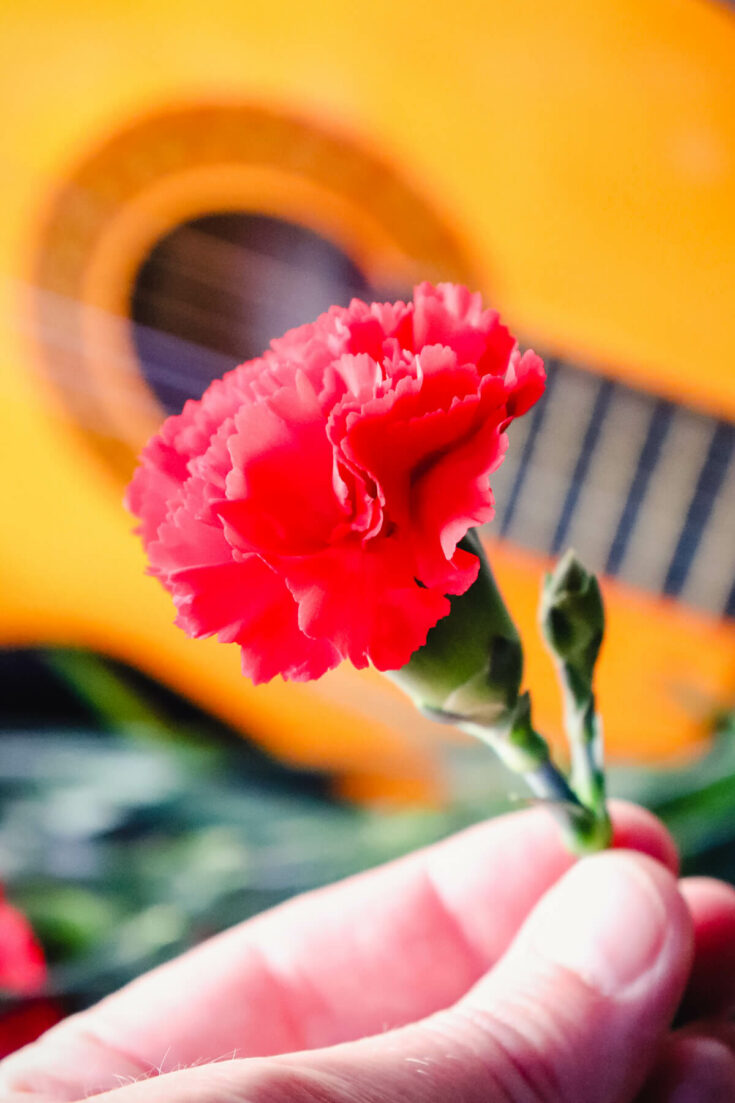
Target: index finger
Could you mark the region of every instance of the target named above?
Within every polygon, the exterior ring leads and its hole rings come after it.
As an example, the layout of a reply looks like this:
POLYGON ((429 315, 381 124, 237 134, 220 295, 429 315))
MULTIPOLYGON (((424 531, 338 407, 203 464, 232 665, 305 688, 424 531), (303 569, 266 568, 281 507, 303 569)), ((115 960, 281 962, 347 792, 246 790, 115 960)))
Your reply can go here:
MULTIPOLYGON (((230 930, 147 975, 95 1007, 68 1020, 0 1067, 0 1086, 72 1099, 117 1085, 121 1080, 226 1057, 263 1056, 330 1045, 414 1021, 455 1002, 500 958, 532 907, 573 862, 547 810, 539 808, 490 821, 393 863, 301 897, 230 930)), ((638 807, 614 805, 615 845, 646 852, 675 870, 677 854, 661 823, 638 807)))

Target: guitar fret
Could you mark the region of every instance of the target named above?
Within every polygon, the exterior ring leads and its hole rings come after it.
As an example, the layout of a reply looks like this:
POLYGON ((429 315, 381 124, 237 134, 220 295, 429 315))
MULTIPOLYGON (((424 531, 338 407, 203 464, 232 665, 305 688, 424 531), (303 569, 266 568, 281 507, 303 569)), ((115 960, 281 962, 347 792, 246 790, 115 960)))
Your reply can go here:
POLYGON ((550 402, 553 396, 560 370, 554 361, 547 362, 547 378, 546 389, 543 401, 537 403, 529 417, 529 430, 519 457, 514 477, 508 491, 507 500, 498 497, 498 532, 503 538, 508 533, 513 523, 516 510, 533 456, 541 429, 546 418, 550 402))
POLYGON ((732 618, 735 618, 735 578, 734 580, 726 602, 722 611, 724 616, 732 618))
MULTIPOLYGON (((618 387, 603 425, 598 443, 584 484, 581 489, 578 506, 567 537, 567 545, 575 548, 584 562, 594 571, 612 573, 607 567, 620 532, 621 520, 620 501, 626 501, 626 509, 630 499, 629 490, 640 467, 640 459, 648 436, 651 419, 649 402, 641 395, 626 388, 618 387)), ((623 543, 619 540, 618 546, 622 549, 623 543)))
POLYGON ((493 523, 498 532, 503 528, 515 485, 521 466, 521 459, 525 452, 527 444, 532 435, 533 415, 515 420, 509 428, 508 435, 510 443, 502 464, 492 476, 492 484, 495 503, 495 517, 493 523))
MULTIPOLYGON (((611 545, 604 569, 607 574, 614 575, 618 573, 637 521, 641 506, 645 498, 651 476, 658 462, 662 446, 670 427, 674 410, 672 404, 665 400, 658 400, 655 404, 649 420, 647 433, 641 449, 622 512, 611 545)), ((648 401, 640 394, 641 401, 648 401)))
POLYGON ((580 449, 556 530, 552 541, 551 552, 558 555, 565 543, 594 454, 613 394, 614 383, 608 379, 603 379, 600 383, 580 449))
POLYGON ((661 592, 678 542, 682 518, 685 514, 710 443, 710 420, 677 407, 668 433, 662 445, 657 465, 650 478, 637 523, 618 573, 626 581, 657 593, 661 592))
POLYGON ((646 590, 676 596, 708 611, 735 615, 735 424, 714 419, 563 362, 551 361, 546 397, 528 418, 512 427, 512 449, 493 481, 497 513, 492 531, 520 545, 554 555, 572 545, 591 569, 621 578, 646 590))
POLYGON ((668 595, 677 596, 682 590, 702 536, 732 457, 735 440, 735 427, 722 421, 715 425, 707 454, 699 474, 698 480, 688 507, 677 545, 664 582, 663 591, 668 595))
POLYGON ((580 451, 579 438, 592 417, 600 379, 592 374, 564 372, 552 393, 545 398, 546 414, 538 432, 533 453, 527 462, 527 473, 519 492, 511 526, 505 526, 508 537, 524 546, 550 550, 561 518, 580 451))
MULTIPOLYGON (((685 601, 715 613, 727 612, 729 593, 735 577, 735 460, 731 457, 728 467, 685 583, 681 595, 685 601)), ((735 617, 735 608, 728 614, 735 617)))

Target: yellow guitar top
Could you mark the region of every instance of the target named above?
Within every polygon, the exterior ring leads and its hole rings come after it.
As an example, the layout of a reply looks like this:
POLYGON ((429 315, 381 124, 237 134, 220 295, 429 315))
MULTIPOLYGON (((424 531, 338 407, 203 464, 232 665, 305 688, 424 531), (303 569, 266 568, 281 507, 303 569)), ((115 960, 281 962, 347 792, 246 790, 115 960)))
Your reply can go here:
POLYGON ((704 0, 603 0, 587 6, 568 0, 457 0, 456 4, 297 2, 124 3, 40 2, 0 12, 4 146, 0 222, 0 341, 3 348, 0 643, 77 643, 131 662, 247 731, 289 760, 334 770, 349 794, 403 798, 437 794, 439 730, 414 713, 385 679, 344 667, 314 684, 253 687, 240 677, 237 649, 189 640, 173 626, 171 601, 144 573, 143 557, 120 500, 137 451, 165 414, 279 331, 354 293, 395 297, 420 279, 458 279, 480 289, 522 339, 550 358, 549 395, 514 431, 506 463, 496 479, 498 514, 487 534, 496 571, 525 638, 539 726, 554 733, 560 726, 555 686, 534 625, 536 596, 547 559, 572 543, 589 566, 604 574, 610 624, 600 671, 600 698, 611 751, 640 757, 675 752, 702 737, 715 710, 732 702, 735 686, 735 18, 726 6, 704 0))

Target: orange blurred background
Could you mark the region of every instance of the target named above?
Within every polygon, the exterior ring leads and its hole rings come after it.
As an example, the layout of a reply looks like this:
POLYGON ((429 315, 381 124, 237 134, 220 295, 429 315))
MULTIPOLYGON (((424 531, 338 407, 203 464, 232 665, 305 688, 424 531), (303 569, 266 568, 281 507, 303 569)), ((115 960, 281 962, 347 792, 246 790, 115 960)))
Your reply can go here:
POLYGON ((439 741, 456 737, 418 717, 385 679, 344 667, 314 684, 252 687, 240 677, 237 649, 190 641, 173 627, 170 601, 149 578, 120 497, 138 449, 165 414, 201 392, 212 376, 261 350, 268 338, 353 295, 397 297, 424 278, 459 280, 480 289, 516 333, 550 360, 552 385, 538 412, 517 427, 497 483, 498 517, 486 533, 499 580, 523 634, 538 726, 556 736, 561 725, 557 690, 535 626, 535 605, 544 567, 570 543, 603 576, 610 621, 598 681, 608 743, 613 755, 642 759, 672 754, 701 741, 735 692, 735 264, 735 16, 726 6, 703 0, 503 3, 471 0, 444 5, 212 1, 208 6, 152 0, 145 5, 38 2, 0 12, 5 145, 0 231, 0 333, 3 355, 0 642, 6 646, 78 645, 124 660, 224 718, 290 762, 331 770, 351 796, 405 799, 442 796, 439 741))

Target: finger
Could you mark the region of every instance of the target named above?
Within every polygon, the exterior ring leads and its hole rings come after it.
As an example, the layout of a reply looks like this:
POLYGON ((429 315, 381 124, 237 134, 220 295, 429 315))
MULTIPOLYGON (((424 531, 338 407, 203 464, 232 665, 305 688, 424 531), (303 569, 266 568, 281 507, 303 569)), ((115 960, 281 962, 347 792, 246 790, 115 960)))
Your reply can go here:
POLYGON ((444 1103, 450 1099, 481 1103, 494 1099, 515 1103, 619 1103, 634 1097, 652 1067, 685 982, 692 954, 690 916, 671 875, 655 862, 634 854, 610 853, 585 860, 564 876, 535 909, 502 961, 452 1008, 393 1032, 331 1048, 272 1059, 240 1060, 164 1076, 100 1098, 100 1103, 198 1103, 218 1099, 246 1100, 250 1103, 355 1103, 444 1103))
POLYGON ((718 1036, 705 1033, 693 1033, 674 1037, 667 1042, 640 1096, 639 1103, 723 1103, 735 1099, 735 1058, 732 1045, 718 1036))
MULTIPOLYGON (((131 985, 104 1003, 66 1022, 2 1066, 0 1084, 9 1088, 56 1092, 58 1099, 72 1099, 81 1086, 86 1093, 109 1086, 120 1076, 134 1077, 229 1056, 265 1055, 332 1044, 413 1021, 455 1002, 503 953, 539 897, 574 863, 545 809, 538 809, 493 820, 395 863, 299 899, 226 933, 131 985)), ((614 807, 615 844, 640 849, 672 867, 677 862, 673 845, 658 820, 632 805, 614 807)))
POLYGON ((735 1010, 735 889, 721 882, 706 878, 690 878, 683 880, 680 887, 691 913, 695 932, 695 954, 692 972, 679 1015, 679 1021, 684 1022, 716 1015, 724 1015, 735 1010))

